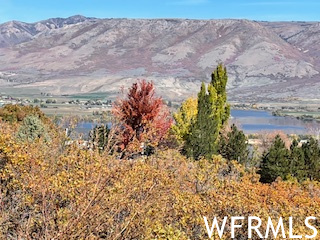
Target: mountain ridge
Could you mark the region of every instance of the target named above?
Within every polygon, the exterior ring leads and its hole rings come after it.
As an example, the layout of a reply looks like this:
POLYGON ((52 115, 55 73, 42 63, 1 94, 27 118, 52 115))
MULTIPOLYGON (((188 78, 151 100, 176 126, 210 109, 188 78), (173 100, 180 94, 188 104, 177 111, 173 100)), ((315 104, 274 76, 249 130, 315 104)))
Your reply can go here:
POLYGON ((315 88, 309 89, 311 85, 319 86, 320 58, 320 22, 263 22, 237 19, 215 20, 163 19, 109 19, 87 18, 83 16, 73 16, 68 18, 53 18, 34 23, 10 22, 0 24, 0 80, 0 85, 45 90, 57 94, 68 94, 94 92, 99 91, 114 95, 122 85, 126 86, 140 78, 154 81, 157 88, 166 98, 181 100, 187 96, 196 94, 201 81, 208 81, 212 70, 220 61, 227 65, 229 76, 228 90, 232 99, 240 100, 287 99, 294 97, 303 98, 307 91, 311 99, 317 97, 319 92, 315 88))

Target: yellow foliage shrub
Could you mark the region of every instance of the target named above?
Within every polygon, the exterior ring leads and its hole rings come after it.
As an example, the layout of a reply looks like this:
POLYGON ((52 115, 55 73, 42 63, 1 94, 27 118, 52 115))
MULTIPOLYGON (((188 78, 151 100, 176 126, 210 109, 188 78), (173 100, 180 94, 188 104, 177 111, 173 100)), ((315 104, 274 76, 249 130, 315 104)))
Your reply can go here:
MULTIPOLYGON (((143 157, 133 160, 121 160, 89 150, 81 149, 76 145, 62 147, 61 139, 47 143, 40 140, 35 143, 17 144, 12 126, 0 121, 0 160, 1 164, 0 227, 0 239, 179 239, 208 239, 203 217, 218 217, 220 221, 225 216, 259 216, 264 222, 269 216, 276 220, 281 216, 285 218, 291 216, 295 218, 296 232, 309 233, 304 224, 304 218, 308 216, 320 216, 320 185, 316 182, 307 182, 300 184, 294 181, 283 182, 280 180, 270 185, 260 183, 258 175, 245 172, 241 166, 235 162, 228 162, 218 156, 208 160, 203 159, 193 162, 180 155, 178 151, 172 150, 161 151, 147 158, 143 157)), ((247 230, 244 228, 237 230, 237 239, 247 239, 247 230)), ((230 226, 228 225, 223 239, 230 239, 230 226)), ((219 239, 216 234, 214 239, 219 239)))

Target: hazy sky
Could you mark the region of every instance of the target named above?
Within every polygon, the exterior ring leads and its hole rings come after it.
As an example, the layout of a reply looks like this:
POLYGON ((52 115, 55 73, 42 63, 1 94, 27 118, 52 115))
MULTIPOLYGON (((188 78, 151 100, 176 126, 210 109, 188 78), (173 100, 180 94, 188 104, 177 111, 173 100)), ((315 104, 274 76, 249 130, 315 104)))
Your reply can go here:
POLYGON ((0 0, 0 23, 12 20, 16 20, 28 22, 33 22, 54 17, 66 17, 79 14, 86 16, 102 18, 175 18, 206 19, 241 18, 256 20, 278 21, 282 20, 291 21, 305 20, 306 21, 320 21, 320 0, 0 0))

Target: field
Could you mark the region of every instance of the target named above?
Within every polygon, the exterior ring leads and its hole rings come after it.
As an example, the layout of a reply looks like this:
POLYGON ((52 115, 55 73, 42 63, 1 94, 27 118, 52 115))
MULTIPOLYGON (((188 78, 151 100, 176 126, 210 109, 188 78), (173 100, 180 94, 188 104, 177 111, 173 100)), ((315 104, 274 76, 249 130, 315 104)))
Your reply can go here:
MULTIPOLYGON (((71 116, 89 117, 98 112, 107 111, 111 110, 111 101, 115 99, 107 93, 102 92, 94 93, 88 93, 69 95, 52 95, 49 93, 40 92, 40 89, 7 87, 0 90, 0 106, 1 104, 1 97, 3 102, 5 97, 11 96, 11 99, 5 103, 14 103, 18 102, 26 104, 38 105, 45 114, 59 116, 71 116), (96 104, 97 102, 110 101, 108 105, 102 105, 96 104), (54 101, 54 103, 46 104, 47 99, 54 101)), ((254 103, 230 101, 232 108, 239 109, 255 109, 269 111, 278 116, 289 116, 297 118, 301 118, 306 120, 315 119, 320 119, 320 99, 309 100, 297 99, 293 99, 290 101, 258 102, 254 103)), ((181 101, 171 103, 174 111, 179 108, 181 101)))
POLYGON ((0 103, 6 104, 7 103, 14 103, 31 104, 35 106, 39 106, 44 113, 49 115, 62 116, 70 115, 83 116, 92 116, 94 112, 110 111, 111 107, 111 104, 95 105, 108 100, 108 95, 104 93, 93 93, 73 95, 53 95, 46 93, 42 93, 36 89, 28 89, 6 88, 2 88, 0 91, 0 103), (49 101, 51 103, 46 103, 49 101))

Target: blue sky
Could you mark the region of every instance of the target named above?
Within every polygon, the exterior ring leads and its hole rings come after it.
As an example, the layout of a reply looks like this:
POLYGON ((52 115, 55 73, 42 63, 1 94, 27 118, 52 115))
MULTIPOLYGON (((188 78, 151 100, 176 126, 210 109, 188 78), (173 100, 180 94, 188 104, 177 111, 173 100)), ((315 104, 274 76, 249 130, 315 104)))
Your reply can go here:
POLYGON ((54 17, 66 17, 79 14, 86 16, 102 18, 178 18, 201 19, 222 19, 229 18, 274 21, 320 21, 320 0, 228 0, 0 0, 0 23, 12 20, 16 20, 28 22, 33 22, 54 17))

